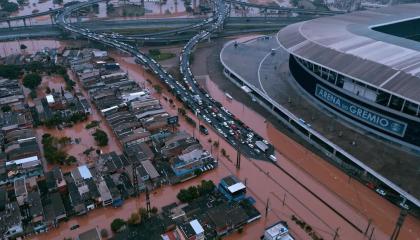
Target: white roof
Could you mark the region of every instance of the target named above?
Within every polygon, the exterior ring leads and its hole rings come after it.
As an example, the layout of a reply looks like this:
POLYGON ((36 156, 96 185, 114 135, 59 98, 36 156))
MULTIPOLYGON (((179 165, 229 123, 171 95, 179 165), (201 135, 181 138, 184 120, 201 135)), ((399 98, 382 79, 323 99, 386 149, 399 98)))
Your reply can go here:
MULTIPOLYGON (((285 236, 283 237, 289 236, 287 227, 285 227, 282 223, 278 223, 273 226, 267 229, 266 228, 265 234, 269 235, 273 239, 280 236, 285 236)), ((287 239, 289 238, 285 238, 283 239, 287 239)), ((279 238, 282 239, 284 238, 279 238)))
POLYGON ((239 182, 233 185, 228 187, 228 190, 232 193, 234 193, 238 191, 246 188, 246 187, 243 183, 239 182))
POLYGON ((38 156, 32 156, 30 157, 29 157, 21 159, 9 161, 6 162, 6 167, 7 165, 18 164, 16 165, 23 164, 33 162, 39 162, 38 156))
POLYGON ((101 110, 102 113, 104 113, 111 110, 116 109, 119 107, 117 106, 111 106, 113 107, 106 108, 101 110))
POLYGON ((107 52, 106 51, 102 51, 98 50, 97 51, 93 51, 93 55, 96 57, 103 57, 107 56, 107 52))
POLYGON ((406 98, 420 104, 420 90, 418 86, 420 75, 420 45, 416 41, 384 33, 373 29, 376 27, 419 18, 420 4, 402 4, 366 11, 356 11, 352 13, 319 18, 289 25, 281 30, 277 35, 278 42, 290 53, 301 58, 371 86, 401 97, 406 98))
POLYGON ((50 95, 46 95, 46 99, 48 103, 54 103, 55 102, 54 99, 53 95, 49 94, 50 95))
POLYGON ((200 223, 199 224, 198 220, 194 219, 196 220, 191 221, 190 224, 194 231, 196 235, 198 235, 204 232, 204 230, 200 223))
POLYGON ((86 165, 82 165, 84 166, 79 166, 78 169, 82 178, 85 179, 93 178, 92 177, 90 170, 87 167, 86 165))

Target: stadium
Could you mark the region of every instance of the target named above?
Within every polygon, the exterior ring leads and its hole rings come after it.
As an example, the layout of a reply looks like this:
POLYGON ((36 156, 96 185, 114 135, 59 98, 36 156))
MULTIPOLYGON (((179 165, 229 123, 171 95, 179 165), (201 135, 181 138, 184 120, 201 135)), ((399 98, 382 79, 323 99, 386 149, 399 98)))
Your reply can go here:
POLYGON ((382 138, 412 149, 420 151, 420 46, 415 26, 419 24, 420 18, 420 4, 409 4, 379 9, 372 11, 361 11, 348 14, 316 19, 287 26, 278 32, 277 37, 278 44, 289 53, 289 65, 290 71, 299 88, 314 101, 335 114, 353 124, 382 138))

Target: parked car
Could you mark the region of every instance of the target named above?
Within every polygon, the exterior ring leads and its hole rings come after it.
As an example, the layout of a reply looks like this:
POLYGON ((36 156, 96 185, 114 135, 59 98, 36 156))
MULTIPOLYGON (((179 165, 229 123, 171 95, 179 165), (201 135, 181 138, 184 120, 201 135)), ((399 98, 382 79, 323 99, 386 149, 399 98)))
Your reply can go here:
POLYGON ((199 130, 202 134, 207 135, 209 134, 208 130, 205 126, 201 125, 199 126, 199 130))
POLYGON ((386 195, 386 193, 383 189, 377 188, 376 191, 379 195, 384 196, 386 195))
POLYGON ((74 230, 80 227, 78 224, 76 224, 72 226, 71 225, 70 230, 74 230))

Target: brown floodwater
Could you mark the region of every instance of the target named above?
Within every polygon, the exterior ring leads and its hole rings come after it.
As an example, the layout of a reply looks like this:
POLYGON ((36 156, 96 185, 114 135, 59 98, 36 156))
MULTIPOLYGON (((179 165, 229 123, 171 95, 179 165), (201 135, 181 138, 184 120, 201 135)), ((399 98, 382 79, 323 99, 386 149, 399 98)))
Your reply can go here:
MULTIPOLYGON (((309 239, 308 235, 290 219, 292 215, 298 216, 311 226, 317 234, 326 239, 333 239, 335 231, 338 227, 338 239, 366 239, 364 236, 328 207, 284 173, 270 163, 261 161, 251 161, 242 156, 241 170, 237 170, 234 165, 236 153, 232 147, 210 129, 210 134, 206 136, 199 134, 198 130, 194 129, 181 118, 179 130, 185 130, 195 135, 203 145, 207 149, 219 160, 219 167, 197 178, 178 185, 164 187, 153 192, 151 199, 152 205, 158 208, 177 201, 176 195, 180 189, 197 184, 203 179, 211 179, 217 184, 221 178, 230 174, 234 174, 247 183, 248 192, 256 201, 256 207, 263 214, 261 219, 245 227, 244 232, 231 235, 226 238, 230 240, 239 239, 251 240, 258 239, 263 233, 265 227, 279 220, 284 220, 288 222, 292 233, 298 239, 309 239), (218 150, 212 147, 208 139, 221 142, 218 150), (229 159, 224 157, 219 153, 222 148, 226 150, 229 159), (265 206, 269 198, 269 210, 266 218, 265 214, 265 206)), ((274 144, 278 161, 283 168, 310 189, 354 224, 364 230, 367 226, 368 218, 372 218, 375 229, 374 235, 376 239, 387 239, 399 210, 356 181, 348 181, 347 177, 341 172, 281 133, 271 125, 266 123, 264 118, 235 100, 228 101, 222 91, 212 82, 207 81, 207 87, 213 97, 224 104, 227 108, 260 134, 274 144)), ((140 207, 145 207, 144 194, 137 199, 129 199, 121 208, 107 208, 97 209, 84 216, 73 218, 67 222, 60 223, 60 227, 43 234, 34 237, 34 239, 62 239, 66 237, 76 237, 79 233, 96 226, 110 230, 110 223, 115 217, 128 218, 130 214, 140 207), (70 227, 75 224, 79 224, 81 228, 71 231, 70 227)), ((136 65, 131 57, 120 56, 115 53, 111 55, 116 58, 123 70, 128 71, 130 77, 146 87, 153 89, 144 79, 150 79, 154 84, 159 83, 155 78, 136 65)), ((408 216, 400 235, 400 239, 419 239, 420 225, 418 220, 408 216)), ((183 106, 173 97, 165 89, 161 95, 173 99, 176 107, 170 106, 168 101, 161 99, 161 103, 170 114, 177 114, 177 106, 183 106)), ((160 95, 152 91, 154 96, 160 97, 160 95)), ((193 114, 189 113, 190 116, 198 121, 193 114)))
MULTIPOLYGON (((114 151, 118 153, 122 153, 122 148, 106 121, 95 108, 89 98, 86 92, 77 85, 76 85, 74 90, 82 92, 82 93, 90 103, 92 107, 92 113, 87 120, 76 124, 71 127, 60 130, 56 128, 49 128, 41 126, 36 129, 37 138, 41 149, 42 149, 41 139, 43 134, 48 133, 58 138, 64 137, 66 136, 72 138, 73 140, 78 139, 79 143, 69 144, 63 148, 69 155, 72 155, 78 159, 77 164, 70 166, 61 166, 64 172, 70 171, 78 165, 89 164, 93 163, 97 157, 95 152, 93 152, 88 156, 82 153, 91 147, 99 149, 104 153, 114 151), (109 141, 107 146, 103 147, 98 147, 92 135, 96 128, 88 129, 85 128, 86 124, 94 120, 101 122, 99 128, 107 133, 109 141)), ((65 84, 64 79, 60 76, 44 76, 41 84, 38 89, 37 94, 38 94, 37 98, 41 98, 45 96, 45 91, 47 87, 58 92, 63 88, 65 88, 65 84)), ((70 71, 68 71, 70 78, 76 81, 74 74, 70 71)), ((54 166, 50 164, 45 164, 47 170, 54 166)), ((31 100, 28 100, 29 105, 33 104, 31 100)))
MULTIPOLYGON (((377 239, 391 235, 397 218, 399 214, 399 208, 384 199, 367 187, 355 180, 351 179, 344 173, 330 164, 320 157, 312 153, 282 133, 269 123, 260 115, 235 100, 228 100, 222 91, 212 81, 206 81, 206 86, 213 97, 219 101, 237 116, 241 116, 245 123, 272 143, 277 151, 276 155, 280 166, 312 190, 321 196, 321 198, 336 209, 353 223, 365 230, 368 224, 368 219, 372 219, 372 223, 375 227, 375 235, 377 239)), ((410 216, 407 217, 400 234, 401 239, 420 239, 420 220, 410 216)), ((273 169, 273 167, 267 166, 267 169, 273 169)), ((345 230, 340 226, 340 232, 345 230)))
POLYGON ((3 57, 8 55, 25 53, 29 53, 31 54, 42 50, 46 48, 52 49, 57 48, 64 47, 65 43, 59 41, 53 40, 18 40, 14 41, 0 42, 0 57, 3 57), (28 47, 24 51, 20 50, 21 43, 22 44, 23 44, 27 46, 28 47))

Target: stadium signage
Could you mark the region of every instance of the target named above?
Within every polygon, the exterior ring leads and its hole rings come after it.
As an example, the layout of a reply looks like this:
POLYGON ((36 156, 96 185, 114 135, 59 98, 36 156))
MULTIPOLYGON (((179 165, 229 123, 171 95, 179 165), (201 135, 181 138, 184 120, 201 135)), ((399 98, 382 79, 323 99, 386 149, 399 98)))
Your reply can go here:
POLYGON ((345 99, 335 94, 321 86, 317 84, 316 88, 315 95, 322 100, 332 106, 350 115, 371 125, 386 131, 393 134, 403 137, 407 128, 407 124, 397 120, 388 117, 363 107, 345 99))

